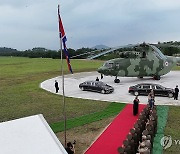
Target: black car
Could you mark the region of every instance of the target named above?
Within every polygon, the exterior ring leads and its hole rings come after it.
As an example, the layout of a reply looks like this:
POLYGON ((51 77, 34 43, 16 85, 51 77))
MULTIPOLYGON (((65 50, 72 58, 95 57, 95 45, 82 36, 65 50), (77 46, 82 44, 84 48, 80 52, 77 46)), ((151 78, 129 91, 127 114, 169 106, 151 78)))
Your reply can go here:
POLYGON ((174 96, 174 91, 173 89, 164 87, 158 84, 140 83, 142 84, 138 84, 134 86, 130 86, 128 91, 130 92, 128 93, 131 93, 137 96, 138 95, 148 95, 152 89, 153 89, 155 97, 156 96, 166 96, 170 97, 170 98, 174 96))
POLYGON ((92 91, 99 92, 104 94, 108 93, 112 93, 114 90, 114 88, 112 86, 108 85, 105 83, 101 81, 86 81, 82 83, 79 85, 79 87, 80 89, 84 91, 84 90, 88 91, 92 91))

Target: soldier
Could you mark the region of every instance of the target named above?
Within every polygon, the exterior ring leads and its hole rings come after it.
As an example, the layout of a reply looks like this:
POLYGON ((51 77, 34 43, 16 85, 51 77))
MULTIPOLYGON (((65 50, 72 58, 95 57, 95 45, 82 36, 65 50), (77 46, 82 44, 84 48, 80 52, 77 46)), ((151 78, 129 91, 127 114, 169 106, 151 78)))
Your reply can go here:
POLYGON ((142 141, 148 149, 151 149, 151 144, 150 140, 147 140, 147 138, 144 134, 142 137, 142 141))
POLYGON ((125 148, 123 147, 119 147, 118 150, 119 154, 124 154, 125 150, 125 148))
POLYGON ((137 154, 150 154, 151 152, 149 151, 151 150, 146 147, 142 148, 139 148, 138 152, 139 150, 139 153, 137 154))
POLYGON ((179 92, 178 85, 176 85, 174 96, 174 100, 178 100, 178 94, 179 92))

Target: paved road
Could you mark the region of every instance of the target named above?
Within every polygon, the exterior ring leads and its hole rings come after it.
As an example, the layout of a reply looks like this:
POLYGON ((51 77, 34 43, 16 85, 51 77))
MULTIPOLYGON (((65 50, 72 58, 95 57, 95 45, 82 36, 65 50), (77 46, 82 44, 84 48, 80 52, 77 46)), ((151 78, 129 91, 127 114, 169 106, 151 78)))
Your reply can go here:
MULTIPOLYGON (((100 75, 96 72, 89 72, 79 73, 68 75, 65 76, 65 96, 72 97, 87 99, 98 100, 104 101, 117 102, 132 103, 133 100, 135 96, 132 95, 128 93, 128 90, 129 86, 134 85, 140 83, 155 83, 160 84, 166 87, 173 88, 178 84, 180 88, 180 71, 171 71, 171 72, 164 76, 162 76, 161 80, 158 81, 151 78, 145 78, 141 79, 134 77, 120 77, 121 82, 117 84, 118 83, 114 83, 114 77, 106 76, 102 79, 102 81, 114 87, 115 91, 111 94, 104 94, 92 92, 85 91, 81 91, 79 88, 79 84, 82 82, 89 80, 95 80, 97 76, 100 78, 100 75)), ((63 77, 59 76, 58 77, 50 79, 45 81, 40 84, 40 87, 50 92, 55 93, 55 90, 54 83, 56 79, 59 83, 60 90, 58 94, 62 95, 62 78, 63 77)), ((155 97, 155 104, 162 105, 180 105, 180 97, 179 95, 179 100, 174 100, 173 98, 163 97, 155 97)), ((145 104, 147 103, 147 96, 140 96, 139 95, 140 103, 145 104)))

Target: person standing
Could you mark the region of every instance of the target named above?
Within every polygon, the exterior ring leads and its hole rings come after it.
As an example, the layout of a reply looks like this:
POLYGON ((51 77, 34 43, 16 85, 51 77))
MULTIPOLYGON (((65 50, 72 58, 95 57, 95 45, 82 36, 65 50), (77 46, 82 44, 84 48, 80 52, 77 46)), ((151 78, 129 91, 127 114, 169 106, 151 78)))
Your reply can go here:
POLYGON ((154 95, 154 91, 152 89, 151 91, 148 95, 148 103, 151 109, 154 107, 155 99, 154 95))
POLYGON ((178 85, 176 85, 174 96, 174 100, 178 100, 178 96, 179 92, 178 85))
POLYGON ((150 105, 150 109, 152 107, 151 98, 152 98, 152 94, 150 92, 148 95, 148 104, 150 105))
POLYGON ((74 147, 75 144, 70 143, 72 142, 68 142, 66 148, 65 148, 68 154, 75 154, 75 145, 74 147))
POLYGON ((133 114, 134 116, 138 114, 139 102, 138 96, 136 96, 133 102, 133 114))
POLYGON ((96 81, 99 81, 99 78, 97 76, 96 81))
POLYGON ((58 83, 56 79, 55 81, 55 85, 56 93, 58 93, 59 89, 58 83))
POLYGON ((101 74, 101 81, 103 78, 103 74, 101 74))

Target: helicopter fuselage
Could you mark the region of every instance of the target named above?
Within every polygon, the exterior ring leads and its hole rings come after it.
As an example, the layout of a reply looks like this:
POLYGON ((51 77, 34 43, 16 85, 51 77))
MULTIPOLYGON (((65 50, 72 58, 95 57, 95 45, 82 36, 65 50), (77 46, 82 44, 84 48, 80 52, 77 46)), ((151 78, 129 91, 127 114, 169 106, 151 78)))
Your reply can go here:
POLYGON ((104 63, 104 65, 98 69, 98 72, 105 75, 126 77, 136 77, 153 76, 151 77, 157 76, 161 76, 166 74, 176 65, 176 61, 172 58, 174 57, 167 57, 164 59, 162 59, 151 53, 150 53, 144 58, 139 58, 141 57, 135 58, 118 58, 110 60, 104 63))
MULTIPOLYGON (((178 57, 174 57, 166 56, 155 46, 150 44, 146 44, 144 43, 137 46, 136 46, 134 51, 125 51, 120 54, 124 57, 112 59, 108 61, 105 62, 103 66, 98 69, 98 72, 107 76, 115 76, 115 82, 117 83, 121 82, 117 78, 118 76, 123 77, 140 77, 138 78, 147 77, 152 77, 156 80, 160 80, 160 76, 164 75, 171 71, 172 68, 178 63, 180 63, 180 58, 178 57)), ((110 53, 114 50, 109 50, 110 53)), ((105 54, 109 52, 107 50, 105 54)))

